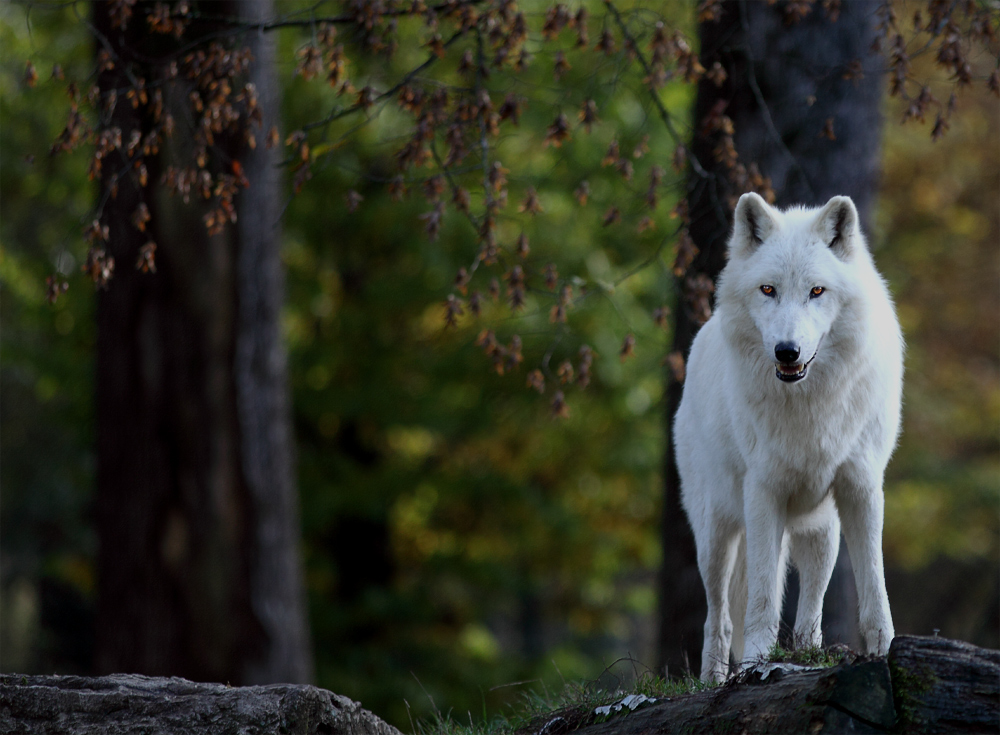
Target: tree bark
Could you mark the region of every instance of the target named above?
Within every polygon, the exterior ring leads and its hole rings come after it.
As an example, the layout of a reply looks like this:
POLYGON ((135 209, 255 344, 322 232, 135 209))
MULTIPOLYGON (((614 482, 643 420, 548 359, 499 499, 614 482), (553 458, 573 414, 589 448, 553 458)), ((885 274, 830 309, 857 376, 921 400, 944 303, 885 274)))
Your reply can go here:
MULTIPOLYGON (((280 256, 280 208, 279 151, 260 145, 244 154, 244 169, 251 185, 238 199, 237 306, 234 372, 242 470, 254 510, 254 536, 251 557, 250 591, 255 617, 261 622, 269 643, 261 660, 248 662, 245 679, 248 684, 280 681, 304 683, 311 680, 312 670, 304 587, 298 546, 300 531, 286 353, 280 330, 280 312, 284 299, 284 274, 280 256)), ((246 40, 255 60, 249 72, 264 116, 261 127, 262 133, 279 122, 280 94, 276 73, 274 36, 253 34, 246 40)), ((253 23, 274 17, 273 0, 242 0, 237 6, 242 17, 253 23)))
MULTIPOLYGON (((705 77, 698 84, 691 151, 708 175, 692 170, 688 184, 689 231, 699 251, 687 273, 706 275, 714 281, 723 267, 734 200, 740 193, 727 177, 727 169, 714 155, 718 137, 701 128, 702 120, 719 109, 734 122, 736 150, 743 165, 756 163, 762 175, 771 179, 778 206, 820 205, 836 194, 851 195, 868 232, 877 183, 881 121, 879 106, 882 90, 881 59, 869 51, 875 34, 875 1, 842 2, 835 22, 818 3, 805 18, 794 23, 786 13, 788 5, 731 0, 724 2, 719 20, 700 22, 701 64, 707 69, 720 62, 728 77, 720 86, 705 77)), ((664 560, 660 580, 660 638, 657 663, 672 673, 698 667, 706 603, 697 570, 693 538, 680 504, 680 488, 673 451, 672 421, 681 397, 681 384, 668 374, 666 413, 668 439, 664 463, 665 490, 662 525, 664 560)), ((858 645, 855 583, 843 546, 824 606, 824 634, 828 640, 858 645)), ((673 349, 686 357, 699 325, 679 283, 673 349)))
POLYGON ((517 731, 517 735, 669 735, 675 733, 832 733, 855 732, 878 733, 1000 733, 1000 651, 981 648, 959 641, 902 635, 894 640, 887 659, 868 657, 845 661, 832 668, 809 668, 785 664, 769 664, 741 675, 723 685, 691 694, 629 702, 618 692, 611 715, 599 713, 593 704, 571 707, 539 716, 517 731))
POLYGON ((900 720, 898 730, 907 733, 975 732, 979 733, 1000 732, 1000 651, 978 647, 964 642, 935 637, 899 636, 892 642, 888 656, 896 708, 900 720))
MULTIPOLYGON (((282 297, 276 223, 277 179, 262 146, 241 156, 254 187, 236 204, 240 219, 256 214, 257 221, 209 237, 196 206, 184 206, 158 186, 157 162, 150 160, 149 185, 140 188, 130 176, 120 179, 117 196, 106 201, 101 221, 109 227, 116 274, 98 294, 96 527, 99 535, 96 672, 131 672, 230 682, 307 681, 311 672, 297 546, 298 532, 287 392, 277 313, 282 297), (135 266, 140 248, 150 237, 158 244, 155 273, 141 273, 135 266), (137 231, 131 216, 141 201, 152 211, 151 234, 137 231)), ((150 122, 122 98, 131 84, 126 69, 141 69, 150 83, 158 79, 155 66, 144 66, 158 43, 138 17, 124 30, 112 27, 108 3, 93 7, 95 28, 119 60, 97 80, 102 93, 117 89, 120 98, 109 124, 120 127, 126 141, 132 129, 148 130, 150 122)), ((267 51, 260 45, 250 75, 260 87, 271 86, 261 104, 277 104, 267 51)), ((107 189, 125 160, 107 160, 103 170, 103 191, 107 189)))

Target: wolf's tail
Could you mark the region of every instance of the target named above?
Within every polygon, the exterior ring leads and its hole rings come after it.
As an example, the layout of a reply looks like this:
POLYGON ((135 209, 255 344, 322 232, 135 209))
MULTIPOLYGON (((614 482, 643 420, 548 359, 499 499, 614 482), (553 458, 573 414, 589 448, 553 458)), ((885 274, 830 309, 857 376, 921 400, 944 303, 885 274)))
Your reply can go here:
POLYGON ((739 538, 734 567, 729 587, 729 607, 733 630, 731 646, 732 655, 737 663, 742 661, 744 646, 744 626, 748 595, 746 544, 746 538, 745 533, 741 533, 739 538))

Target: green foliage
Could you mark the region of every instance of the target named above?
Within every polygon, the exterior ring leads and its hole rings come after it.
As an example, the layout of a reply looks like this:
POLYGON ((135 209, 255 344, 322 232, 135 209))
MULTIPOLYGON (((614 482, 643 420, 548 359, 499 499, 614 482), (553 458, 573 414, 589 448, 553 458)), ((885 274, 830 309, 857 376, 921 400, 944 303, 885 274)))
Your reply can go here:
MULTIPOLYGON (((907 346, 903 433, 886 481, 886 554, 891 561, 914 571, 941 555, 960 560, 1000 559, 1000 517, 997 513, 997 478, 1000 474, 1000 357, 996 351, 1000 328, 1000 298, 996 286, 1000 273, 997 203, 1000 199, 996 170, 1000 169, 1000 152, 995 144, 997 99, 985 91, 973 88, 963 91, 949 133, 931 144, 929 126, 896 124, 906 105, 896 102, 889 107, 875 254, 894 292, 907 346)), ((975 72, 988 73, 990 65, 983 63, 975 72)))
MULTIPOLYGON (((291 354, 307 563, 319 683, 360 700, 398 725, 431 715, 430 700, 461 711, 494 713, 513 691, 494 688, 512 680, 592 677, 629 646, 649 645, 643 622, 654 613, 653 575, 658 562, 659 467, 663 444, 661 356, 667 351, 667 336, 649 316, 669 295, 669 197, 660 205, 661 225, 640 237, 634 235, 643 194, 629 195, 600 163, 612 137, 638 144, 648 116, 639 94, 623 93, 589 137, 581 131, 560 148, 544 148, 540 136, 560 105, 578 107, 590 93, 610 97, 614 66, 602 60, 605 70, 582 68, 578 99, 536 97, 497 154, 520 175, 511 175, 511 201, 535 185, 545 212, 512 214, 500 223, 498 240, 507 254, 522 230, 532 243, 524 268, 536 274, 554 260, 564 277, 575 275, 592 290, 570 310, 568 326, 548 323, 554 294, 530 290, 525 308, 516 314, 488 300, 478 323, 463 315, 455 329, 445 329, 443 300, 459 268, 470 264, 479 248, 475 231, 463 217, 448 215, 437 243, 428 242, 417 216, 427 208, 418 185, 402 203, 393 203, 384 184, 393 171, 393 113, 368 123, 348 147, 333 147, 313 167, 313 178, 289 204, 286 233, 289 303, 285 318, 291 354), (583 342, 597 350, 594 380, 586 390, 565 387, 570 416, 558 422, 549 417, 556 364, 576 357, 583 342), (474 343, 477 333, 488 326, 504 342, 521 335, 525 364, 501 377, 474 343), (525 385, 526 374, 546 358, 552 366, 545 399, 525 385), (623 205, 626 222, 605 229, 600 222, 614 195, 623 205), (617 352, 629 332, 637 338, 636 357, 621 363, 617 352), (572 194, 584 177, 592 183, 592 200, 582 208, 572 194), (344 199, 352 188, 365 198, 353 214, 344 199), (626 278, 644 260, 651 265, 626 278)), ((291 78, 284 97, 290 128, 321 115, 333 93, 291 78)), ((494 83, 544 87, 551 74, 552 50, 538 50, 530 72, 494 83)), ((652 137, 653 159, 669 158, 669 142, 652 137)))
POLYGON ((73 21, 71 12, 39 13, 26 34, 24 10, 5 3, 0 9, 0 148, 4 162, 0 169, 0 387, 0 527, 4 561, 0 583, 0 648, 4 670, 41 667, 68 672, 83 670, 88 664, 90 637, 87 628, 87 610, 93 599, 95 539, 87 521, 94 474, 92 381, 94 340, 92 291, 81 279, 51 307, 46 300, 46 277, 77 272, 79 234, 92 203, 92 190, 87 181, 85 160, 48 156, 49 147, 64 125, 67 110, 64 86, 48 78, 54 63, 85 76, 91 58, 87 30, 73 21), (43 593, 48 603, 50 628, 39 638, 38 625, 43 593), (25 81, 25 61, 30 58, 39 70, 37 86, 29 89, 25 81))

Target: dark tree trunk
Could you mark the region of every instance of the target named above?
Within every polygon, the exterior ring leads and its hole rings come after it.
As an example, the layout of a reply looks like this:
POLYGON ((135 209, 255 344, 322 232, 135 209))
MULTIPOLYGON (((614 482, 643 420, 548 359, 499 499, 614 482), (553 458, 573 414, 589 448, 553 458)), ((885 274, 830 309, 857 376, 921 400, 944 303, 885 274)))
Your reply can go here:
MULTIPOLYGON (((159 171, 150 170, 147 188, 123 177, 116 198, 107 200, 101 220, 110 228, 110 249, 116 263, 116 274, 98 295, 97 414, 98 449, 96 523, 99 538, 96 670, 100 672, 130 672, 239 683, 308 680, 311 670, 296 544, 298 531, 283 348, 278 337, 278 310, 282 296, 281 272, 277 262, 277 182, 263 145, 246 153, 233 147, 232 153, 241 157, 253 186, 236 205, 240 218, 258 218, 209 237, 195 207, 187 207, 158 188, 159 171), (135 270, 139 248, 151 237, 158 245, 155 274, 135 270), (131 216, 141 201, 150 206, 154 231, 149 235, 136 230, 131 216)), ((153 42, 142 19, 136 17, 124 32, 111 26, 107 3, 94 5, 94 25, 121 61, 98 78, 102 92, 117 88, 120 100, 130 85, 124 69, 140 48, 147 59, 153 42)), ((251 79, 263 90, 261 105, 277 105, 268 50, 256 36, 251 79)), ((110 124, 121 127, 125 141, 133 129, 145 130, 149 122, 122 100, 116 107, 110 124)), ((105 188, 123 161, 107 160, 103 172, 105 188)), ((240 12, 261 11, 241 2, 240 12)))
MULTIPOLYGON (((778 206, 823 204, 833 195, 846 194, 853 197, 867 231, 876 190, 880 132, 881 59, 869 52, 874 36, 876 3, 862 0, 842 3, 835 22, 818 3, 805 18, 795 22, 786 14, 789 5, 733 0, 724 3, 720 19, 700 23, 701 63, 708 69, 719 61, 728 75, 721 87, 706 78, 699 82, 695 107, 695 133, 690 149, 708 175, 692 171, 689 182, 690 233, 699 250, 688 274, 705 274, 714 281, 723 267, 734 199, 743 191, 734 185, 727 169, 713 154, 719 138, 703 129, 701 123, 713 112, 727 115, 734 122, 736 150, 743 165, 756 163, 762 175, 771 179, 778 206)), ((668 440, 664 464, 665 486, 663 525, 664 563, 660 578, 660 632, 658 663, 672 672, 698 668, 705 608, 692 535, 680 505, 679 484, 672 443, 672 420, 681 397, 681 383, 668 376, 666 415, 668 440)), ((843 547, 823 609, 826 640, 857 644, 856 594, 848 560, 843 547)), ((680 286, 673 349, 686 357, 699 325, 680 286)))

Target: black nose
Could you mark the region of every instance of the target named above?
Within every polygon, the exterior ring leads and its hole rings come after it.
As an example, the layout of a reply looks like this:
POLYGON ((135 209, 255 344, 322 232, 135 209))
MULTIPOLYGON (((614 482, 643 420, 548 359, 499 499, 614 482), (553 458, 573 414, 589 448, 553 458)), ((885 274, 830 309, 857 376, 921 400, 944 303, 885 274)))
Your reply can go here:
POLYGON ((777 344, 775 348, 775 356, 778 362, 785 363, 793 363, 798 359, 800 352, 799 347, 791 342, 785 341, 777 344))

